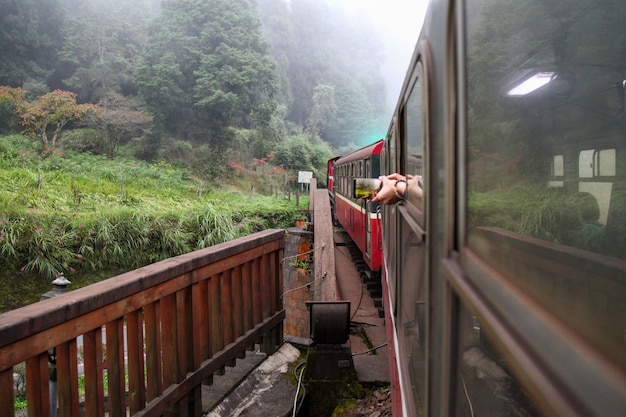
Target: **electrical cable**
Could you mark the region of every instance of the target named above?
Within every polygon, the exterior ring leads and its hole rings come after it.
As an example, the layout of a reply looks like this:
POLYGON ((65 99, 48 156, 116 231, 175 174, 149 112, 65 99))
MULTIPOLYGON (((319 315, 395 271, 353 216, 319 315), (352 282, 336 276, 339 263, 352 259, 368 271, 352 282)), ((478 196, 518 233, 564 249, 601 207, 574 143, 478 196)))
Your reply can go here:
MULTIPOLYGON (((288 293, 304 288, 310 288, 315 282, 320 281, 327 277, 324 273, 321 278, 315 279, 307 284, 284 291, 281 295, 281 299, 288 293)), ((291 256, 285 257, 281 259, 281 263, 289 259, 296 258, 300 256, 309 254, 314 252, 318 249, 324 249, 326 245, 322 244, 320 248, 316 247, 308 251, 291 256)))
POLYGON ((352 356, 355 356, 367 354, 388 345, 388 343, 387 342, 380 345, 363 352, 361 352, 353 353, 352 356))
POLYGON ((464 378, 461 378, 464 390, 465 395, 470 408, 471 417, 474 417, 474 412, 471 400, 470 399, 467 389, 464 378))
POLYGON ((295 379, 297 371, 300 367, 305 366, 300 373, 299 377, 297 377, 298 383, 296 393, 294 399, 293 410, 292 417, 296 417, 296 416, 300 409, 305 397, 306 393, 305 387, 301 383, 303 374, 306 368, 306 361, 300 361, 296 366, 293 371, 294 377, 295 379), (302 387, 302 397, 299 402, 298 397, 300 390, 301 385, 302 387))

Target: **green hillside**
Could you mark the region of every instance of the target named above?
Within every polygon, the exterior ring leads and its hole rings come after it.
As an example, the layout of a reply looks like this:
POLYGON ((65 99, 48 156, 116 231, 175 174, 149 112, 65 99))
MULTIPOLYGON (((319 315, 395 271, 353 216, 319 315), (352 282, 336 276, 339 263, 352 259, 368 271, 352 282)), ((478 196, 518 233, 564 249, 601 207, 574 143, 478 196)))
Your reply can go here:
POLYGON ((303 217, 302 210, 307 208, 309 199, 301 198, 297 207, 295 191, 290 197, 284 187, 286 177, 273 174, 272 167, 259 166, 253 171, 240 172, 229 178, 206 180, 195 177, 188 171, 163 162, 151 163, 129 159, 108 160, 104 157, 58 150, 48 154, 42 153, 37 142, 18 135, 0 137, 0 253, 2 257, 0 301, 0 312, 37 300, 42 293, 50 289, 50 282, 61 272, 73 283, 73 288, 157 261, 272 227, 285 228, 294 224, 295 220, 303 217))

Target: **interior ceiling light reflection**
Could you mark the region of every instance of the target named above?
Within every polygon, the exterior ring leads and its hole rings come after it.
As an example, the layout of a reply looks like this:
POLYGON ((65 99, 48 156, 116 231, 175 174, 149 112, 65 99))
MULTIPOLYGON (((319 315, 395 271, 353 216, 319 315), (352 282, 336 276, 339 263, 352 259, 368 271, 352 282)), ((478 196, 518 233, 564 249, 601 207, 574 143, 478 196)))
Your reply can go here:
POLYGON ((507 92, 507 95, 512 96, 523 96, 528 94, 542 87, 550 82, 553 78, 555 72, 538 72, 533 75, 525 79, 516 85, 507 92))

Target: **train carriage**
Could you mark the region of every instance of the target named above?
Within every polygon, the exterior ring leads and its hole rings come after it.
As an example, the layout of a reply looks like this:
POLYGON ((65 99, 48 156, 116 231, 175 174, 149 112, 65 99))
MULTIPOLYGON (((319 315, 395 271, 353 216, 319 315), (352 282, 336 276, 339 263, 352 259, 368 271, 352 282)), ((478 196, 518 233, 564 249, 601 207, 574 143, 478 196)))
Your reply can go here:
POLYGON ((384 142, 381 140, 362 148, 346 156, 341 157, 328 161, 333 173, 334 204, 332 204, 333 218, 340 223, 363 254, 363 259, 372 271, 380 272, 382 263, 382 237, 379 225, 378 205, 363 199, 354 198, 354 178, 377 178, 380 174, 380 155, 384 142))
MULTIPOLYGON (((626 84, 626 20, 621 2, 609 0, 570 0, 562 2, 531 0, 430 0, 422 29, 385 142, 379 142, 381 174, 423 175, 423 193, 400 204, 381 206, 384 300, 391 362, 394 416, 626 416, 626 117, 624 101, 626 84)), ((343 223, 351 221, 348 208, 359 204, 342 196, 338 217, 343 223)), ((352 163, 351 155, 336 160, 352 163)))

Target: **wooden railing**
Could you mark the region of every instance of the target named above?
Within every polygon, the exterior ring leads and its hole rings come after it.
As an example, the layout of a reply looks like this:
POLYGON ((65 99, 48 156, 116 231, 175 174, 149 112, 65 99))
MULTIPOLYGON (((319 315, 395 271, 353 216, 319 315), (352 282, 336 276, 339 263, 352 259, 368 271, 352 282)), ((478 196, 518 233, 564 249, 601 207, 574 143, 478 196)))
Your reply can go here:
POLYGON ((269 230, 209 248, 166 260, 0 315, 0 416, 14 416, 14 366, 26 361, 26 392, 29 416, 46 417, 51 415, 49 393, 49 350, 55 352, 59 416, 133 416, 157 416, 164 415, 201 416, 201 383, 211 383, 213 375, 245 354, 245 350, 259 343, 264 352, 271 354, 282 344, 282 322, 284 315, 281 304, 282 274, 281 261, 284 245, 284 231, 269 230), (84 366, 84 396, 79 395, 79 365, 84 366))

